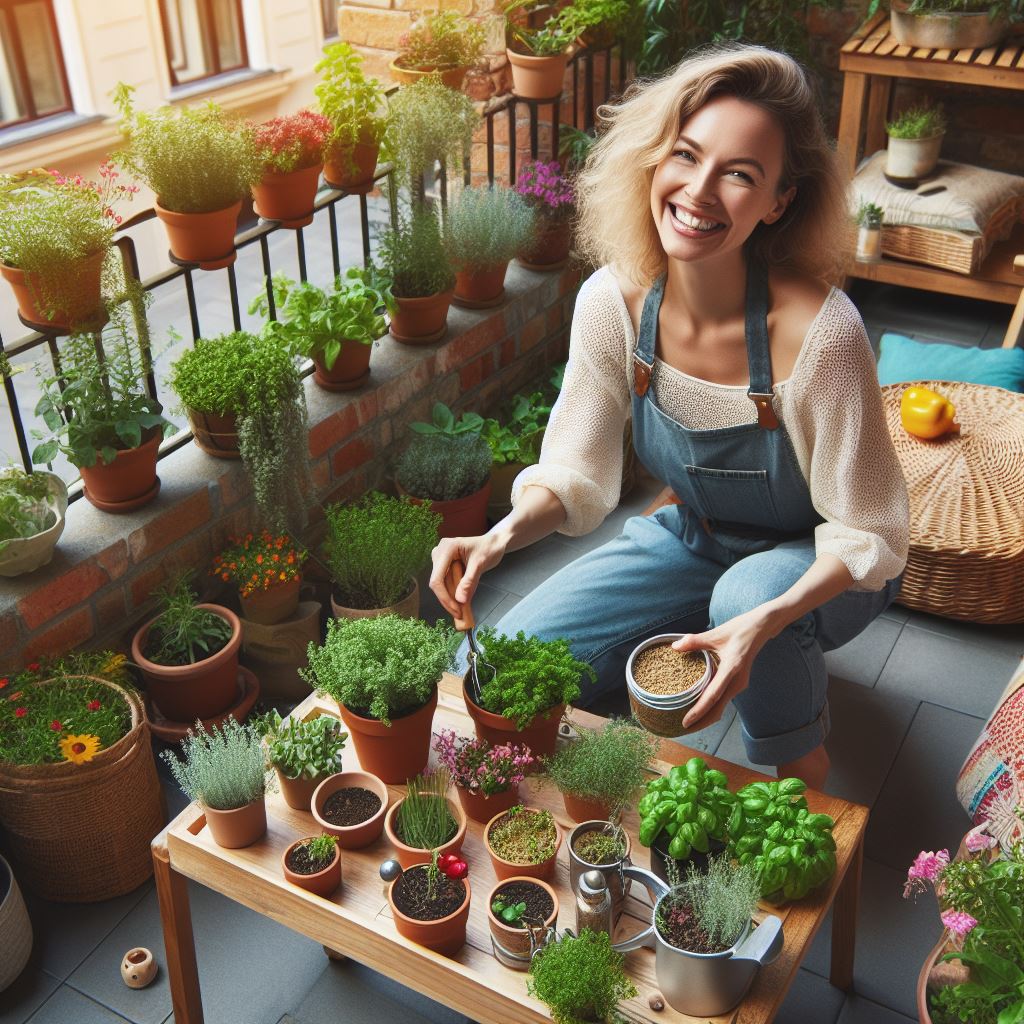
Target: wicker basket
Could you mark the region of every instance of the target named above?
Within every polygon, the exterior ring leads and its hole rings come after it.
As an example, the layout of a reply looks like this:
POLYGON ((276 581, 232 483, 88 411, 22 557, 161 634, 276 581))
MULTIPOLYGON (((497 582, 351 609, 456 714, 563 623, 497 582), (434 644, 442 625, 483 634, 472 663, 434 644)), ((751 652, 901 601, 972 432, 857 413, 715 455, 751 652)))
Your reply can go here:
POLYGON ((900 400, 907 383, 882 387, 888 425, 908 486, 910 506, 910 554, 898 601, 906 606, 949 618, 988 623, 1024 623, 1024 395, 993 387, 961 383, 927 381, 914 383, 940 392, 955 405, 962 432, 931 442, 906 433, 900 421, 900 400))
POLYGON ((33 941, 33 931, 21 891, 10 867, 5 859, 0 855, 0 875, 6 873, 9 883, 5 896, 0 899, 0 993, 8 988, 17 978, 25 967, 30 957, 33 941))
POLYGON ((115 691, 131 707, 132 723, 128 734, 84 764, 61 763, 29 766, 0 764, 0 814, 22 882, 43 898, 66 902, 92 902, 112 898, 137 888, 152 875, 150 841, 166 822, 163 794, 156 771, 144 707, 138 695, 108 681, 91 678, 115 691))

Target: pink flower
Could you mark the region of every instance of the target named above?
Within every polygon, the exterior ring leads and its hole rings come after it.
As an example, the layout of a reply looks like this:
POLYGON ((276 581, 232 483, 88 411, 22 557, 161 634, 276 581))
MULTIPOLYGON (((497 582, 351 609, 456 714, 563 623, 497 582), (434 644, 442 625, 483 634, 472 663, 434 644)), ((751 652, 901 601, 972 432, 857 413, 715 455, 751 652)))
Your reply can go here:
POLYGON ((940 915, 943 923, 954 935, 961 938, 969 932, 978 924, 977 920, 967 913, 953 910, 947 910, 940 915))
POLYGON ((967 834, 965 845, 968 851, 972 853, 994 848, 998 842, 995 838, 980 831, 972 831, 967 834))
POLYGON ((949 864, 950 858, 947 850, 941 850, 937 852, 921 851, 908 871, 903 894, 904 898, 908 898, 912 895, 925 891, 927 882, 935 884, 941 871, 949 864))

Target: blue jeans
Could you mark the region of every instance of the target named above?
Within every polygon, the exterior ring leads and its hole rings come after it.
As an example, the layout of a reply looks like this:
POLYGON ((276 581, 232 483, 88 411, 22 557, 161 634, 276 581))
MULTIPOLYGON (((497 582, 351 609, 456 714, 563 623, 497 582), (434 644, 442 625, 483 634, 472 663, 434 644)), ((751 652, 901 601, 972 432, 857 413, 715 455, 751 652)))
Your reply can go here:
MULTIPOLYGON (((769 549, 746 554, 721 548, 721 559, 695 552, 680 539, 684 514, 674 505, 647 517, 630 517, 619 537, 588 553, 558 571, 502 617, 495 627, 504 635, 520 630, 546 639, 566 637, 576 657, 591 664, 599 677, 575 703, 584 706, 611 690, 625 687, 624 666, 630 652, 642 639, 664 632, 697 633, 721 624, 785 593, 807 570, 816 557, 813 538, 784 541, 769 549)), ((847 591, 801 617, 764 645, 754 662, 748 688, 734 698, 748 757, 755 764, 777 765, 802 757, 821 745, 829 731, 825 653, 852 640, 896 598, 901 580, 898 576, 878 592, 847 591)))

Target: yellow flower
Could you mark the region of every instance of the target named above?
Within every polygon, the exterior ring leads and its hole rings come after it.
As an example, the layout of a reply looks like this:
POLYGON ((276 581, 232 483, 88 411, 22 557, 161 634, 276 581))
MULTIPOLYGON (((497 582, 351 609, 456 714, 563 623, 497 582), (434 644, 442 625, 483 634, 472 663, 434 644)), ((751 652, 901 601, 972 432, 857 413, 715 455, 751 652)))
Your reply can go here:
POLYGON ((99 737, 91 734, 83 734, 79 735, 66 735, 58 743, 65 760, 78 764, 89 762, 99 751, 101 746, 99 737))
POLYGON ((101 667, 100 672, 101 677, 114 681, 119 681, 125 674, 127 658, 124 654, 118 653, 112 653, 101 667))

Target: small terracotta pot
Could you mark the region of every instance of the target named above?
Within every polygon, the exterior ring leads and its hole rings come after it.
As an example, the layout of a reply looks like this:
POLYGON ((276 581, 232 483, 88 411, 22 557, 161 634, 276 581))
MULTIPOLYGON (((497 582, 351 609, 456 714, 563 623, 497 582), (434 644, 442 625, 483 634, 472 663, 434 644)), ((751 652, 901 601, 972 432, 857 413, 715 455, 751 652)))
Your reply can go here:
POLYGON ((222 847, 232 849, 244 848, 255 843, 266 833, 267 823, 265 801, 263 797, 239 808, 228 810, 218 810, 201 803, 211 835, 215 843, 222 847))
POLYGON ((214 604, 199 604, 199 608, 213 611, 232 626, 232 635, 227 644, 213 656, 191 665, 179 666, 164 666, 152 662, 143 654, 150 631, 158 616, 148 621, 134 636, 131 645, 132 659, 142 672, 148 694, 167 720, 192 724, 198 719, 209 719, 224 712, 238 700, 238 657, 241 640, 241 626, 238 618, 230 609, 214 604))
POLYGON ((362 386, 368 379, 372 345, 346 339, 342 342, 340 351, 333 365, 328 369, 321 353, 314 354, 312 358, 315 366, 314 379, 318 385, 328 391, 337 392, 352 390, 362 386))
POLYGON ((429 700, 421 708, 400 717, 392 717, 390 728, 379 721, 359 716, 343 705, 339 705, 340 714, 352 738, 360 766, 389 784, 403 784, 420 773, 428 763, 432 721, 437 702, 436 687, 429 700))
POLYGON ((237 417, 235 413, 206 413, 186 408, 186 413, 196 446, 206 454, 220 458, 241 459, 237 427, 237 417))
POLYGON ((456 274, 456 282, 453 302, 472 308, 484 308, 500 303, 504 295, 504 284, 508 263, 496 267, 480 268, 468 268, 456 274))
POLYGON ((569 257, 572 240, 572 225, 570 220, 563 219, 553 222, 541 222, 537 232, 533 239, 517 256, 518 261, 526 268, 542 271, 561 267, 569 257))
POLYGON ((477 737, 496 745, 507 743, 516 743, 528 746, 535 757, 549 756, 553 754, 557 742, 559 725, 565 709, 565 704, 558 704, 548 712, 548 716, 538 715, 522 730, 517 730, 513 720, 487 711, 473 702, 468 693, 464 679, 464 697, 467 710, 475 725, 477 737))
MULTIPOLYGON (((431 511, 442 515, 442 521, 438 528, 438 538, 482 535, 487 529, 487 507, 491 489, 491 482, 489 476, 483 487, 472 494, 462 498, 446 501, 431 499, 431 511)), ((408 497, 410 501, 416 504, 422 504, 425 499, 410 495, 397 480, 395 484, 400 495, 408 497)))
POLYGON ((388 899, 397 931, 405 938, 444 955, 454 955, 465 943, 471 895, 471 888, 468 878, 462 880, 465 890, 465 901, 459 909, 446 917, 433 921, 420 921, 407 917, 394 904, 393 891, 398 879, 391 883, 388 892, 388 899))
POLYGON ((281 861, 283 874, 287 881, 316 895, 326 898, 332 895, 340 886, 342 877, 340 848, 336 845, 333 858, 326 868, 312 874, 303 874, 292 871, 288 865, 288 857, 295 848, 308 840, 300 839, 289 846, 282 855, 281 861))
POLYGON ((518 785, 500 793, 488 796, 478 792, 472 792, 461 786, 457 786, 456 790, 462 808, 469 819, 481 823, 485 823, 489 821, 497 814, 506 810, 519 803, 519 789, 518 785))
POLYGON ((159 446, 162 435, 158 429, 138 447, 118 452, 111 464, 105 464, 99 456, 92 467, 80 467, 85 496, 90 503, 104 511, 118 513, 133 511, 147 504, 155 498, 159 490, 159 482, 156 471, 159 446))
POLYGON ((310 224, 313 219, 316 194, 323 165, 317 164, 284 173, 266 172, 260 184, 253 186, 254 208, 259 217, 280 222, 282 227, 295 229, 310 224))
POLYGON ((56 267, 50 273, 28 272, 0 263, 0 273, 9 283, 14 293, 21 317, 30 323, 70 330, 77 327, 98 325, 107 319, 101 298, 102 267, 108 251, 103 250, 72 264, 56 267), (61 308, 55 309, 52 316, 47 318, 40 307, 48 302, 50 293, 61 303, 61 308), (60 280, 58 284, 51 283, 51 277, 60 280))
POLYGON ((520 97, 530 99, 555 99, 562 93, 564 79, 569 57, 568 53, 552 56, 539 57, 517 53, 510 49, 505 50, 511 69, 513 84, 513 92, 520 97))
POLYGON ((920 1024, 932 1024, 932 1019, 930 1013, 930 992, 928 986, 928 982, 931 971, 941 957, 949 949, 949 934, 945 929, 938 942, 925 959, 918 976, 915 993, 920 1024))
POLYGON ((281 794, 288 807, 306 812, 310 811, 314 791, 329 775, 318 775, 311 779, 304 776, 293 779, 284 774, 281 769, 275 768, 281 794))
POLYGON ((374 186, 374 179, 380 147, 378 142, 370 141, 369 136, 363 136, 359 142, 350 147, 340 147, 334 151, 325 154, 324 177, 325 181, 330 187, 353 194, 365 194, 371 191, 374 186))
POLYGON ((596 800, 589 800, 563 791, 562 793, 566 814, 578 823, 586 821, 599 820, 608 820, 610 813, 610 805, 596 800))
MULTIPOLYGON (((556 833, 555 849, 549 858, 539 864, 517 864, 499 857, 492 848, 490 841, 490 832, 495 823, 507 812, 503 811, 495 815, 484 828, 484 839, 496 877, 500 880, 506 880, 513 877, 528 877, 532 879, 552 879, 562 841, 562 831, 557 822, 553 822, 556 833)), ((524 811, 537 811, 537 808, 524 807, 524 811)))
POLYGON ((457 92, 461 90, 463 82, 469 69, 468 66, 437 68, 433 66, 427 66, 412 68, 404 67, 399 65, 396 58, 389 63, 389 71, 394 81, 401 85, 413 84, 433 73, 437 72, 445 86, 457 92))
POLYGON ((198 264, 201 269, 217 269, 233 264, 236 258, 235 245, 235 232, 241 207, 240 200, 220 210, 198 213, 180 213, 166 209, 157 201, 153 204, 156 215, 165 225, 172 254, 181 261, 198 264))
POLYGON ((447 316, 454 291, 454 287, 444 292, 425 297, 394 297, 398 308, 391 319, 391 335, 397 341, 409 345, 428 344, 441 339, 447 329, 447 316))
POLYGON ((544 922, 545 929, 552 927, 557 920, 559 909, 559 899, 553 887, 543 880, 523 875, 501 879, 494 885, 488 894, 486 904, 489 930, 494 940, 504 950, 516 957, 529 958, 531 951, 530 936, 527 927, 514 927, 506 924, 497 918, 491 909, 499 889, 511 882, 528 882, 542 888, 552 899, 553 909, 544 922))
MULTIPOLYGON (((396 856, 403 869, 407 869, 415 865, 430 860, 432 851, 411 847, 400 841, 395 833, 395 821, 398 810, 404 801, 403 797, 392 805, 386 815, 384 825, 385 835, 396 851, 396 856)), ((448 806, 457 824, 457 834, 448 842, 438 848, 439 857, 450 853, 459 854, 466 836, 467 824, 467 817, 458 804, 448 798, 448 806)))
POLYGON ((310 810, 314 819, 323 831, 336 837, 341 848, 350 850, 361 849, 374 843, 383 832, 385 817, 388 810, 390 795, 386 785, 376 776, 367 772, 347 771, 329 776, 317 787, 313 794, 310 810), (333 793, 346 788, 363 788, 375 793, 381 800, 381 807, 373 816, 358 824, 350 826, 338 826, 326 820, 322 815, 323 806, 333 793))
POLYGON ((301 577, 297 577, 264 590, 258 590, 247 596, 239 596, 243 619, 261 625, 274 625, 291 617, 297 609, 301 584, 301 577))
POLYGON ((352 608, 339 604, 332 592, 331 601, 332 611, 336 619, 349 619, 370 618, 388 614, 395 614, 403 617, 417 618, 419 614, 420 600, 420 593, 417 580, 412 579, 413 587, 409 594, 393 606, 373 609, 360 609, 352 608))

